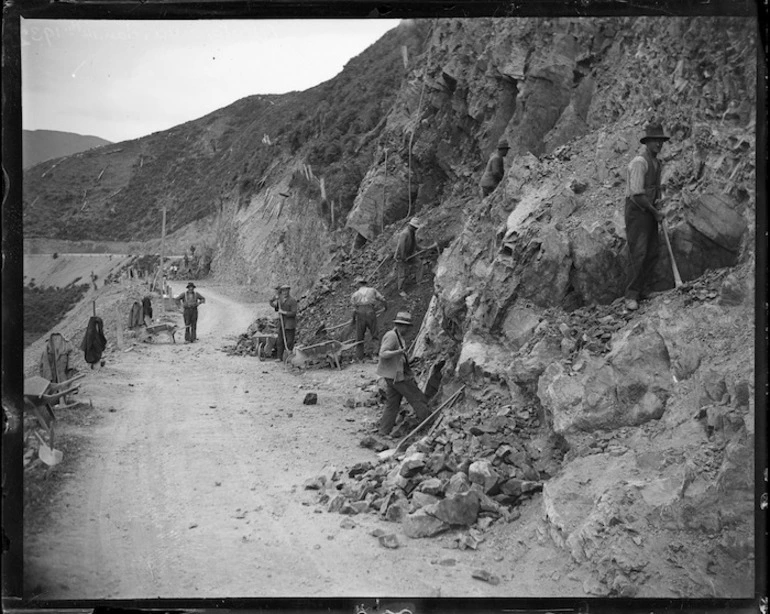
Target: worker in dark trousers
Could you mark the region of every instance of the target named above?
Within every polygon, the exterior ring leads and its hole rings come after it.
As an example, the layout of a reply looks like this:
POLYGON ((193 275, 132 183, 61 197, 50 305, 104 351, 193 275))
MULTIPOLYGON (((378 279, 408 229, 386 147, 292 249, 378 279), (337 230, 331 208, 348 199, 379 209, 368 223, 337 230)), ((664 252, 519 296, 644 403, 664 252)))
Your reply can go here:
POLYGON ((628 167, 625 206, 625 221, 627 241, 629 250, 629 261, 625 294, 625 307, 631 311, 638 309, 638 301, 644 298, 644 292, 651 273, 654 269, 658 259, 659 247, 659 223, 663 221, 664 216, 660 209, 663 202, 661 191, 661 164, 658 157, 664 142, 668 140, 660 123, 652 123, 646 126, 644 135, 639 141, 645 146, 640 153, 632 159, 628 167))
POLYGON ((405 228, 399 232, 397 246, 394 256, 397 285, 397 290, 405 297, 404 287, 410 268, 414 263, 417 267, 416 275, 419 282, 422 272, 422 260, 413 260, 412 256, 423 248, 418 244, 416 237, 416 231, 422 227, 421 221, 417 217, 413 217, 405 228))
POLYGON ((196 286, 193 282, 188 282, 186 291, 174 298, 182 303, 185 328, 185 342, 195 342, 197 338, 198 305, 205 303, 205 298, 195 290, 196 286))
POLYGON ((395 424, 399 411, 402 398, 405 397, 416 413, 417 419, 421 422, 430 416, 427 398, 417 385, 408 360, 408 349, 403 336, 412 325, 412 318, 409 312, 399 312, 394 320, 394 328, 386 333, 383 337, 379 352, 379 359, 376 374, 384 378, 387 386, 386 393, 386 405, 379 424, 378 434, 382 436, 388 436, 395 424))
POLYGON ((506 139, 501 139, 498 144, 497 149, 490 157, 487 163, 484 173, 480 182, 480 187, 482 199, 492 193, 502 180, 504 175, 504 164, 503 159, 507 154, 510 148, 506 139))
POLYGON ((277 336, 277 352, 278 360, 283 360, 284 356, 285 350, 292 351, 294 346, 296 326, 297 306, 297 301, 290 294, 290 285, 281 285, 278 296, 271 299, 270 304, 279 315, 279 332, 277 336))
POLYGON ((376 311, 378 304, 382 304, 386 311, 389 305, 383 295, 377 290, 369 285, 364 277, 355 279, 359 289, 350 297, 354 312, 356 339, 359 343, 356 347, 356 357, 359 362, 364 359, 364 343, 366 331, 368 329, 374 342, 379 340, 376 311))

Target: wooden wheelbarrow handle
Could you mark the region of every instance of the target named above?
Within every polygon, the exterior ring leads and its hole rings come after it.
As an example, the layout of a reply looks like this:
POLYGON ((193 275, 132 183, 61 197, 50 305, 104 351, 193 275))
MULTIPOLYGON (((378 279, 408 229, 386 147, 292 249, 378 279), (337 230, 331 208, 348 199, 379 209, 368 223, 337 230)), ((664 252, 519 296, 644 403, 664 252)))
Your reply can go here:
POLYGON ((70 385, 74 382, 83 378, 87 375, 84 374, 78 374, 72 378, 58 383, 53 383, 53 382, 49 384, 49 389, 52 393, 57 392, 63 388, 70 385))
POLYGON ((63 391, 59 391, 52 394, 44 394, 40 396, 40 399, 43 403, 54 404, 61 398, 78 390, 80 386, 75 386, 63 391))

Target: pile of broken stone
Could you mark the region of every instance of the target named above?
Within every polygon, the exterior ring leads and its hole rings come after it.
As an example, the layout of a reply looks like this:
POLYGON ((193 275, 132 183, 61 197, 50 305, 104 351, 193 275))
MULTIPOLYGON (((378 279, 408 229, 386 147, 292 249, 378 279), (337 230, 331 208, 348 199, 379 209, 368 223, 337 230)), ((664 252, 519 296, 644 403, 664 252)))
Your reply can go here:
MULTIPOLYGON (((305 482, 305 489, 318 491, 317 503, 329 512, 350 515, 373 513, 388 521, 401 523, 404 534, 411 538, 431 537, 454 528, 472 528, 458 538, 458 547, 475 549, 480 539, 479 532, 499 520, 511 522, 520 516, 517 506, 542 489, 542 479, 549 477, 546 465, 528 443, 540 424, 533 411, 504 406, 486 408, 471 415, 457 415, 436 424, 436 428, 409 446, 402 455, 379 454, 378 460, 358 463, 347 469, 328 467, 321 474, 305 482)), ((392 548, 397 541, 383 531, 378 537, 383 546, 392 548)), ((360 445, 371 448, 376 440, 367 436, 360 445)), ((381 443, 374 449, 382 451, 386 446, 381 443)))
POLYGON ((222 349, 229 355, 244 355, 257 356, 260 335, 277 335, 278 331, 278 327, 274 318, 258 318, 249 327, 246 333, 241 334, 234 345, 230 346, 226 346, 222 349))

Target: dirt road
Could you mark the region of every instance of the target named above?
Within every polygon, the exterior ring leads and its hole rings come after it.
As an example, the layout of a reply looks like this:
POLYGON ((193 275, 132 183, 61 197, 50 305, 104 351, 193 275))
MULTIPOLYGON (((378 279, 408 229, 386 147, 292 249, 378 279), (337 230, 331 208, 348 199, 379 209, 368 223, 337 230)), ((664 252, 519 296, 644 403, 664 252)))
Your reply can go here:
POLYGON ((570 580, 556 570, 564 566, 543 535, 534 531, 538 506, 533 502, 528 532, 515 532, 512 525, 495 527, 478 551, 452 549, 453 535, 409 541, 396 525, 369 513, 351 517, 330 513, 316 503, 317 493, 302 486, 328 466, 345 467, 377 456, 357 444, 378 418, 378 407, 345 408, 344 401, 357 389, 376 380, 374 363, 347 365, 340 373, 327 368, 294 373, 281 363, 225 354, 220 349, 270 309, 265 305, 242 304, 204 285, 198 289, 208 300, 200 309, 199 341, 193 344, 158 339, 155 344, 137 343, 113 354, 104 368, 87 373, 79 398, 93 401, 61 416, 60 439, 66 446, 64 463, 52 470, 46 487, 25 509, 25 587, 37 599, 186 597, 572 595, 584 593, 578 578, 570 580), (378 527, 397 534, 402 547, 385 550, 369 532, 378 527), (470 577, 474 569, 485 569, 503 579, 497 586, 470 577), (318 405, 302 405, 306 392, 318 393, 318 405))

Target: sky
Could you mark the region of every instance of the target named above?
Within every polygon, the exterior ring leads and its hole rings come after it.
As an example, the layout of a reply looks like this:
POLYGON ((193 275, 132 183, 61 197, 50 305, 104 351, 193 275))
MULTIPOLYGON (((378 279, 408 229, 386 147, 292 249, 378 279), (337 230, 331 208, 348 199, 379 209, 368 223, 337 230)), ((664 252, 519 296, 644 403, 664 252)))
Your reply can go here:
POLYGON ((22 99, 22 128, 29 130, 56 130, 100 137, 115 142, 138 138, 203 116, 247 96, 305 90, 335 77, 349 60, 362 52, 389 30, 398 25, 398 20, 371 19, 363 20, 232 20, 162 21, 52 20, 21 20, 22 99))

